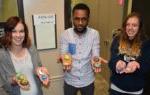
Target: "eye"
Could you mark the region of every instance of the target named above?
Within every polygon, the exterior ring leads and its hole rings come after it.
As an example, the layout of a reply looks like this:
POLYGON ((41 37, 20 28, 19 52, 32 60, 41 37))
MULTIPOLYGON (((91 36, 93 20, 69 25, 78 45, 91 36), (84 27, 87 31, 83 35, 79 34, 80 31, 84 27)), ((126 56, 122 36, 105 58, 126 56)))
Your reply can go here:
POLYGON ((15 28, 14 30, 13 28, 12 32, 16 32, 15 28))
POLYGON ((138 27, 138 24, 133 24, 133 27, 138 27))
POLYGON ((129 26, 131 24, 127 23, 126 26, 129 26))
POLYGON ((12 32, 21 32, 22 33, 26 31, 22 30, 17 30, 13 29, 12 32))
POLYGON ((85 17, 79 18, 80 17, 75 17, 74 20, 77 21, 83 21, 83 22, 88 20, 89 19, 85 17))
POLYGON ((75 17, 74 20, 79 21, 80 19, 81 18, 75 17))
POLYGON ((24 30, 20 30, 19 32, 26 32, 24 30))
POLYGON ((83 21, 86 21, 88 19, 85 17, 80 19, 83 21))

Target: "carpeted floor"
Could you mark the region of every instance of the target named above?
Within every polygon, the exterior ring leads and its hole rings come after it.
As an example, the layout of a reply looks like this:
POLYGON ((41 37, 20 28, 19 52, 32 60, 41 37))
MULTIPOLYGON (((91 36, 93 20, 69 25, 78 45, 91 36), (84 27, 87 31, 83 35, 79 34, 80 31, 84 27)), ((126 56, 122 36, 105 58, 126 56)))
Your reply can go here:
POLYGON ((107 65, 105 64, 103 64, 102 67, 102 72, 101 72, 97 74, 96 73, 95 87, 95 95, 108 95, 109 83, 109 79, 110 73, 107 65))

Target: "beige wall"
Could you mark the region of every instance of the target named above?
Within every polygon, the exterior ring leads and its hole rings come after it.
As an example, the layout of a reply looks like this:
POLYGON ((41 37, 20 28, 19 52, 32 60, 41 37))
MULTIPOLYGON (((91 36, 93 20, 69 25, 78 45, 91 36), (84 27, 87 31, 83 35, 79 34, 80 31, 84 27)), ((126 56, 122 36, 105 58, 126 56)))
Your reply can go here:
POLYGON ((101 55, 108 59, 109 59, 110 47, 112 39, 112 31, 115 29, 120 28, 122 24, 123 10, 123 6, 122 6, 118 4, 118 0, 100 0, 99 5, 100 6, 99 9, 98 14, 99 12, 98 17, 98 30, 100 31, 101 39, 101 55))
POLYGON ((33 32, 33 27, 32 16, 33 14, 50 13, 55 13, 56 15, 56 24, 57 42, 58 43, 57 46, 58 46, 57 49, 47 50, 39 51, 40 56, 43 64, 47 67, 50 73, 52 79, 51 86, 49 89, 44 89, 44 91, 45 95, 63 95, 63 81, 62 77, 63 73, 61 65, 56 62, 57 59, 59 54, 59 49, 58 51, 59 45, 59 37, 61 32, 64 31, 64 1, 62 0, 23 0, 24 6, 24 10, 25 20, 29 28, 31 38, 34 39, 33 32))
MULTIPOLYGON (((123 12, 123 6, 120 6, 117 1, 118 0, 72 0, 73 2, 73 4, 80 2, 87 3, 91 10, 91 16, 89 26, 91 26, 96 29, 100 32, 101 42, 101 56, 108 59, 109 57, 109 51, 112 38, 112 30, 118 28, 120 28, 122 22, 123 12)), ((64 20, 64 1, 62 0, 55 0, 55 2, 52 0, 24 0, 24 6, 25 16, 25 20, 26 20, 30 30, 30 34, 33 39, 33 31, 32 18, 32 14, 45 13, 56 13, 57 21, 57 44, 59 49, 59 40, 60 34, 64 29, 64 20)), ((62 78, 58 78, 62 76, 62 74, 63 74, 61 65, 56 63, 56 61, 58 54, 59 50, 57 49, 52 49, 54 50, 49 50, 39 51, 43 64, 47 66, 48 67, 52 77, 57 79, 53 79, 52 81, 52 85, 47 91, 45 88, 45 95, 63 95, 62 83, 63 84, 62 78)), ((108 79, 109 76, 107 67, 104 67, 105 70, 103 71, 102 75, 106 78, 108 79)))

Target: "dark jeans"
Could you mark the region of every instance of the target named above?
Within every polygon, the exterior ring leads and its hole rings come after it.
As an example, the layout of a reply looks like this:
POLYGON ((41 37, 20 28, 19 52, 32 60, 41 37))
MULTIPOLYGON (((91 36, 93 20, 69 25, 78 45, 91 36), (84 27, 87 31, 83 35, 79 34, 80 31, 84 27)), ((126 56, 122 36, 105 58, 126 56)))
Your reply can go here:
POLYGON ((80 91, 81 93, 81 95, 94 95, 94 83, 91 84, 85 87, 79 88, 77 88, 67 84, 68 83, 64 83, 64 95, 77 95, 77 92, 80 91))
POLYGON ((111 89, 110 90, 109 92, 111 93, 108 95, 143 95, 141 94, 131 94, 121 93, 111 89))

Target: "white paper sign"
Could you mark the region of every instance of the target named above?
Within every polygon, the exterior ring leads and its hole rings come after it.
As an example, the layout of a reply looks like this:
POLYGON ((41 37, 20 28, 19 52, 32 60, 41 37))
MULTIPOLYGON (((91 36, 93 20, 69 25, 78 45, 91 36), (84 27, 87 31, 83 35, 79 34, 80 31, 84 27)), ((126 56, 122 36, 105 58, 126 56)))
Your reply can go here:
POLYGON ((55 27, 55 14, 39 14, 37 15, 33 15, 34 26, 35 30, 35 37, 37 49, 47 49, 56 48, 56 35, 55 30, 56 32, 55 27))
POLYGON ((34 25, 45 24, 55 24, 55 14, 38 14, 33 16, 34 20, 34 25))

